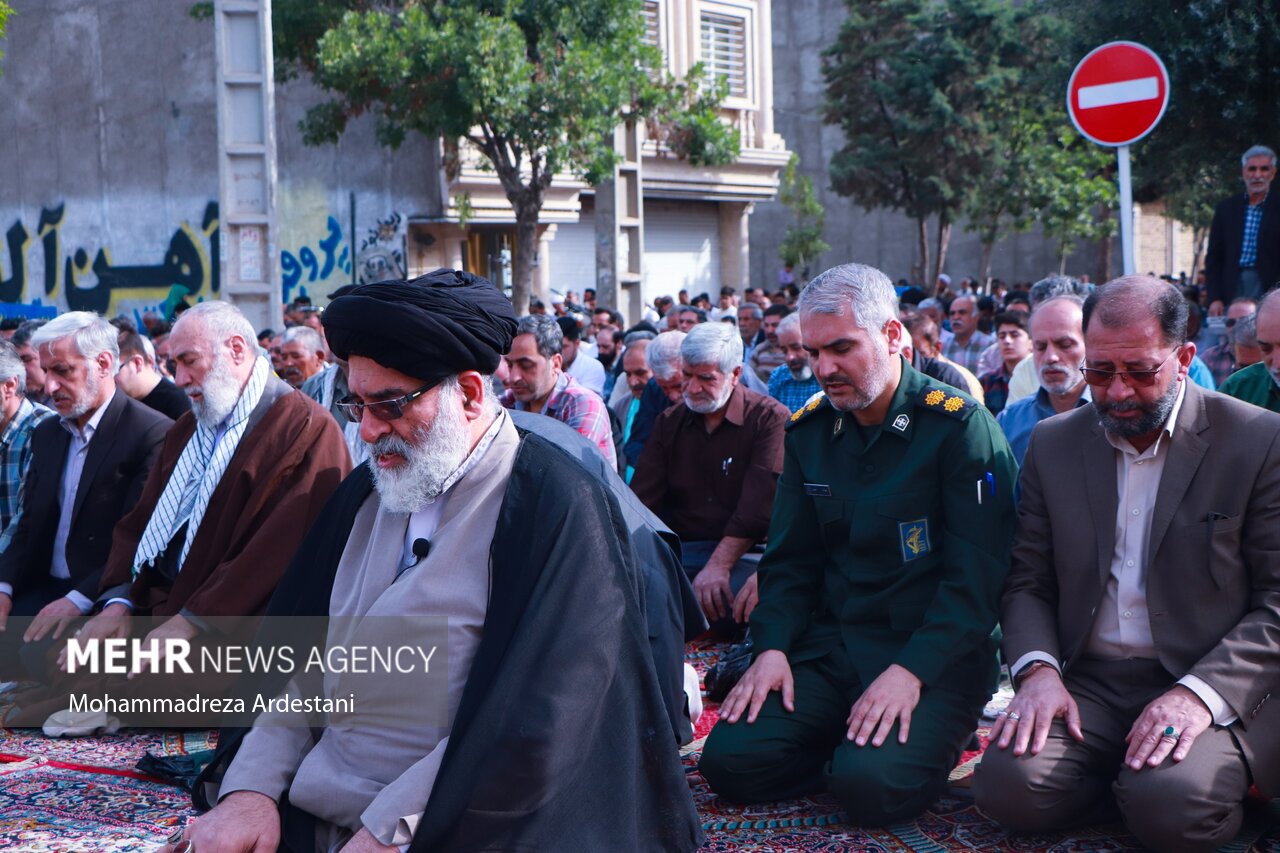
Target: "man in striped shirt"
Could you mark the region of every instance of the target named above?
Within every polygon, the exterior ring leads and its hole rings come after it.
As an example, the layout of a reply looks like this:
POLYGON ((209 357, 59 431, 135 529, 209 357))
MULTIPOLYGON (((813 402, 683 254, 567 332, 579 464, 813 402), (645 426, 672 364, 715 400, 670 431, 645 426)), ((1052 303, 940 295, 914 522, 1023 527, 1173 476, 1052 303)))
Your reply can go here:
POLYGON ((528 315, 520 320, 510 351, 505 357, 510 379, 509 386, 515 398, 515 408, 544 414, 566 423, 595 444, 611 466, 616 468, 617 458, 609 412, 603 399, 581 385, 562 369, 563 332, 555 319, 544 315, 528 315))
POLYGON ((0 467, 0 554, 9 546, 21 515, 24 483, 31 459, 31 433, 38 424, 54 414, 52 410, 30 401, 25 394, 26 368, 13 345, 7 341, 0 340, 0 467))

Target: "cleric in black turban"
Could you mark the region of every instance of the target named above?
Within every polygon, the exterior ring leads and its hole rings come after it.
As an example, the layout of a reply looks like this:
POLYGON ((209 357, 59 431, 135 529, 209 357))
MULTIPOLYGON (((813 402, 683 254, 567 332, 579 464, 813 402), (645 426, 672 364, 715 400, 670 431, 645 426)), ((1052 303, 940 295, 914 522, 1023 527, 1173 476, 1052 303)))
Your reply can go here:
POLYGON ((409 281, 388 281, 340 288, 321 317, 328 343, 335 356, 346 361, 353 355, 365 356, 388 368, 428 381, 472 370, 488 375, 493 373, 510 347, 516 328, 516 316, 509 300, 490 281, 467 272, 443 268, 409 281))

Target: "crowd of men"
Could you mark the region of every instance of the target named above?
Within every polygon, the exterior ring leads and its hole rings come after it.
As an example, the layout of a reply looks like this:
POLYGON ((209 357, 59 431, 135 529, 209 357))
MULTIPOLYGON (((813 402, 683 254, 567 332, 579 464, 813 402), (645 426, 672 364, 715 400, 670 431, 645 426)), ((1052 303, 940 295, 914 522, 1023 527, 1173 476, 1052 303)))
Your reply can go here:
MULTIPOLYGON (((1236 835, 1247 791, 1280 792, 1280 714, 1269 700, 1280 666, 1280 291, 1271 289, 1274 152, 1255 147, 1244 154, 1245 204, 1224 203, 1215 222, 1206 289, 1185 291, 1151 276, 1126 276, 1099 286, 1061 275, 999 294, 897 287, 878 269, 847 263, 798 288, 662 297, 629 327, 615 309, 572 295, 520 318, 490 282, 460 270, 339 289, 323 311, 292 303, 284 331, 257 330, 227 302, 190 306, 169 327, 77 312, 3 329, 0 360, 0 678, 17 683, 16 708, 54 737, 108 731, 137 721, 60 705, 71 686, 120 697, 156 694, 150 674, 83 675, 67 665, 65 638, 182 640, 203 648, 271 640, 272 616, 324 616, 337 621, 436 615, 448 625, 442 720, 421 716, 373 728, 341 714, 290 726, 271 715, 227 726, 194 794, 208 812, 170 838, 170 853, 270 850, 554 849, 572 836, 582 849, 694 850, 702 839, 676 746, 689 740, 701 698, 680 657, 685 643, 708 628, 751 642, 751 663, 726 698, 699 765, 717 795, 746 804, 829 791, 857 824, 876 826, 917 817, 940 794, 1006 665, 1016 694, 997 720, 974 786, 978 807, 1014 831, 1050 831, 1119 816, 1143 843, 1157 850, 1213 850, 1236 835)), ((268 683, 271 691, 341 693, 357 684, 336 676, 310 686, 301 675, 268 683)), ((382 685, 383 699, 411 709, 424 704, 410 681, 382 685)), ((231 686, 178 675, 162 688, 183 697, 231 686)))

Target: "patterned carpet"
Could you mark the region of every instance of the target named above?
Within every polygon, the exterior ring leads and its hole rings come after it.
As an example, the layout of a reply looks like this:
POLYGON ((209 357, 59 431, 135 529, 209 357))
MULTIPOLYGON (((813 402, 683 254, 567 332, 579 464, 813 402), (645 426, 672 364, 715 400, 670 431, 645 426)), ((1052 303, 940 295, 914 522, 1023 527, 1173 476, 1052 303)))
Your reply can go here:
MULTIPOLYGON (((33 730, 0 729, 0 850, 32 853, 130 853, 152 850, 180 823, 193 816, 186 793, 135 770, 142 755, 183 755, 213 747, 209 732, 186 733, 133 730, 112 736, 63 740, 48 739, 33 730)), ((953 788, 924 815, 913 823, 867 831, 848 825, 838 804, 826 795, 750 807, 731 806, 713 795, 695 768, 703 740, 718 716, 716 705, 709 704, 696 728, 696 740, 682 751, 692 793, 703 821, 708 851, 835 851, 842 853, 931 853, 935 851, 978 851, 996 853, 1118 853, 1143 849, 1119 826, 1101 826, 1059 836, 1009 836, 976 810, 965 787, 981 753, 966 753, 952 778, 953 788)), ((1280 810, 1253 803, 1241 838, 1222 850, 1228 853, 1280 853, 1280 810)), ((701 674, 719 657, 722 647, 706 641, 692 644, 687 658, 701 674)))

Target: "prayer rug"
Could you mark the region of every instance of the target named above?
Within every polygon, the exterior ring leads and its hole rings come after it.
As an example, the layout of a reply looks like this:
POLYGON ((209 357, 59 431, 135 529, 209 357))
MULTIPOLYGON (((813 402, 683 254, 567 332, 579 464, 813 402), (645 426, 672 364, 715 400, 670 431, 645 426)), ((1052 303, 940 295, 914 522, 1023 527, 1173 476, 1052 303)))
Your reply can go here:
POLYGON ((32 759, 18 763, 0 764, 0 849, 37 853, 130 853, 153 850, 172 832, 177 820, 186 820, 191 813, 189 795, 180 789, 148 778, 134 771, 82 766, 68 762, 32 759))

